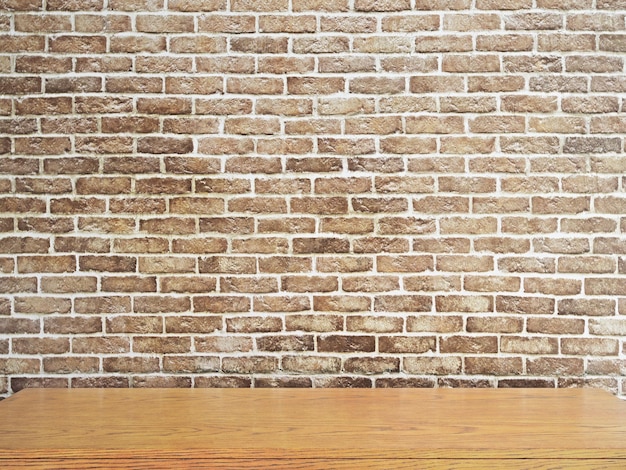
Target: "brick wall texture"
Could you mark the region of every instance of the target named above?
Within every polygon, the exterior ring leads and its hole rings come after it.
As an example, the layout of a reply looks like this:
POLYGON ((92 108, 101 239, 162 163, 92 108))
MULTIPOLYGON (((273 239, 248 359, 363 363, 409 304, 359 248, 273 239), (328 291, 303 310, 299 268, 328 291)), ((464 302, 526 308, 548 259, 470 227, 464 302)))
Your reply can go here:
POLYGON ((521 387, 598 387, 626 396, 626 154, 625 0, 0 0, 0 397, 27 387, 521 387))

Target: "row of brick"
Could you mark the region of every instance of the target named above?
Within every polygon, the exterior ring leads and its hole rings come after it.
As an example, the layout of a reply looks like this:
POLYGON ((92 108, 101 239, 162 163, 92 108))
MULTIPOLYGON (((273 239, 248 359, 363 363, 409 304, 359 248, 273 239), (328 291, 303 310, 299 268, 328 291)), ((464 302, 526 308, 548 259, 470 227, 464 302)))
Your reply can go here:
POLYGON ((179 33, 192 32, 236 34, 240 33, 370 33, 438 31, 451 32, 484 31, 574 31, 621 32, 625 25, 625 15, 621 13, 596 12, 592 14, 577 12, 520 12, 496 14, 477 11, 472 13, 419 11, 397 15, 374 15, 355 12, 338 15, 293 12, 289 14, 253 14, 242 12, 232 15, 214 11, 200 10, 194 15, 190 14, 193 10, 183 10, 180 14, 171 9, 167 15, 141 12, 135 15, 122 14, 109 10, 104 12, 70 14, 66 13, 18 13, 13 16, 12 29, 11 22, 6 20, 0 24, 0 30, 30 33, 55 33, 68 32, 91 33, 120 33, 133 31, 147 33, 179 33))
MULTIPOLYGON (((615 314, 615 302, 605 299, 566 297, 580 294, 582 281, 566 279, 531 278, 528 283, 531 288, 526 295, 485 294, 484 291, 464 293, 441 293, 433 295, 420 289, 419 294, 378 292, 360 292, 359 296, 351 292, 333 294, 332 290, 311 295, 293 295, 293 291, 277 295, 255 293, 253 297, 239 292, 216 295, 206 291, 198 295, 172 296, 144 295, 152 290, 144 286, 134 297, 121 295, 79 295, 73 298, 60 296, 21 296, 18 292, 13 302, 3 297, 1 305, 4 314, 16 313, 40 315, 58 313, 77 313, 82 314, 187 312, 205 313, 288 312, 376 312, 382 314, 421 312, 445 312, 529 314, 548 315, 554 313, 556 304, 559 314, 597 316, 615 314), (554 296, 563 298, 556 302, 554 296)), ((618 296, 624 292, 624 279, 591 278, 586 281, 587 296, 618 296)), ((126 293, 123 281, 136 284, 141 281, 150 285, 149 279, 138 279, 112 278, 111 283, 118 281, 112 293, 126 293)), ((246 317, 245 321, 262 323, 265 317, 246 317)), ((623 313, 624 306, 622 301, 619 305, 619 313, 623 313)))
MULTIPOLYGON (((394 0, 269 0, 265 1, 247 0, 207 0, 167 0, 167 9, 174 11, 239 11, 246 12, 255 11, 259 12, 290 11, 320 11, 345 12, 350 10, 374 12, 421 10, 429 11, 434 10, 468 10, 472 8, 480 10, 516 10, 537 8, 541 9, 570 10, 590 10, 596 8, 601 11, 619 10, 623 8, 623 0, 475 0, 394 0)), ((46 0, 45 9, 52 11, 102 11, 105 7, 105 0, 46 0)), ((157 11, 166 9, 166 0, 108 0, 107 9, 113 11, 157 11)), ((19 11, 44 10, 44 0, 1 0, 0 10, 19 11)))

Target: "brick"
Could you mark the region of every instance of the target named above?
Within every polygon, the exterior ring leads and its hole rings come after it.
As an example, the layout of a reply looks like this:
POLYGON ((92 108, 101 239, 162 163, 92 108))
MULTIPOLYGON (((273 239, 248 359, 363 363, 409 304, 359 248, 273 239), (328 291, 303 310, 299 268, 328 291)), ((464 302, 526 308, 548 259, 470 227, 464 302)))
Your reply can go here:
POLYGON ((520 375, 522 372, 522 362, 521 358, 513 357, 498 358, 496 357, 469 357, 465 359, 465 372, 470 375, 493 375, 497 376, 510 375, 520 375))
POLYGON ((345 335, 331 335, 327 336, 322 336, 318 338, 318 350, 321 352, 373 352, 375 348, 374 338, 369 336, 345 335))
POLYGON ((0 90, 4 93, 21 94, 41 93, 41 79, 34 77, 26 77, 22 78, 12 77, 3 77, 0 80, 0 90))
POLYGON ((561 57, 549 55, 534 55, 530 56, 518 55, 513 55, 503 57, 504 72, 525 73, 552 72, 558 72, 562 71, 561 57))
POLYGON ((554 313, 555 305, 554 299, 540 297, 522 296, 511 296, 497 295, 495 304, 496 312, 504 313, 523 314, 535 314, 548 315, 554 313))
MULTIPOLYGON (((285 122, 285 131, 287 135, 313 135, 330 133, 331 134, 336 134, 340 132, 340 121, 336 119, 308 119, 304 120, 290 120, 285 122)), ((347 140, 341 141, 337 139, 333 139, 330 141, 323 141, 326 142, 346 142, 346 144, 351 142, 347 140)), ((366 143, 371 145, 371 140, 366 143)))
POLYGON ((487 353, 493 353, 497 352, 497 337, 493 336, 468 337, 456 336, 451 336, 449 337, 442 338, 440 348, 441 352, 446 353, 482 354, 487 353))
POLYGON ((590 295, 619 295, 618 292, 622 292, 624 288, 624 283, 622 279, 616 278, 585 278, 585 294, 590 295))
MULTIPOLYGON (((188 36, 179 36, 172 38, 169 46, 170 52, 177 53, 199 53, 203 52, 218 53, 226 52, 227 47, 226 38, 215 37, 199 35, 192 35, 188 36)), ((157 47, 161 48, 161 42, 157 47)))
POLYGON ((375 153, 375 145, 374 140, 365 138, 361 139, 331 138, 318 138, 318 150, 323 154, 356 155, 363 155, 375 153))
POLYGON ((266 296, 262 297, 255 297, 253 304, 255 311, 262 312, 296 312, 308 310, 310 307, 308 298, 299 296, 266 296))
POLYGON ((151 114, 186 114, 191 112, 191 100, 183 98, 137 98, 137 110, 142 113, 151 114))
POLYGON ((17 260, 17 269, 19 273, 30 273, 49 272, 54 273, 73 272, 76 268, 76 260, 74 255, 64 255, 56 256, 52 256, 19 256, 17 260))
POLYGON ((534 278, 527 278, 524 282, 524 290, 528 293, 539 293, 553 295, 575 295, 581 292, 581 281, 570 279, 556 279, 534 278))
POLYGON ((622 52, 626 51, 626 35, 620 34, 601 34, 599 41, 599 50, 603 51, 618 52, 622 52))
POLYGON ((419 255, 415 256, 377 256, 377 270, 380 272, 421 272, 431 270, 434 268, 434 264, 432 256, 424 255, 419 255))
POLYGON ((399 317, 379 316, 349 316, 346 320, 346 327, 347 331, 375 332, 388 333, 401 332, 403 327, 403 319, 399 317))
POLYGON ((220 77, 211 76, 205 77, 197 77, 166 77, 165 82, 165 89, 167 93, 176 94, 204 94, 221 93, 223 90, 223 79, 220 77))
POLYGON ((462 317, 455 315, 427 315, 411 316, 407 318, 406 330, 409 332, 422 333, 451 333, 463 331, 463 321, 462 317))
POLYGON ((156 199, 140 198, 130 198, 112 200, 110 204, 111 213, 132 213, 136 214, 147 213, 151 213, 155 214, 162 213, 166 211, 165 201, 156 199))
POLYGON ((443 20, 443 29, 447 31, 464 31, 466 32, 478 30, 496 30, 500 29, 500 18, 497 14, 475 13, 476 12, 470 14, 458 13, 449 13, 444 15, 443 20))
POLYGON ((400 119, 395 117, 362 117, 357 118, 347 118, 345 124, 346 133, 351 134, 392 134, 400 132, 402 128, 402 123, 400 119))
POLYGON ((356 277, 344 278, 342 282, 342 287, 345 292, 385 292, 394 291, 399 289, 399 281, 398 277, 390 276, 378 276, 374 277, 370 276, 364 277, 356 277))
MULTIPOLYGON (((380 101, 380 112, 385 113, 401 113, 406 112, 431 111, 436 111, 436 103, 433 97, 405 96, 392 96, 383 98, 380 101)), ((402 69, 407 67, 411 70, 410 64, 400 64, 402 69)), ((346 114, 353 114, 350 112, 346 112, 346 114)), ((368 100, 367 102, 368 106, 370 103, 368 100)), ((362 112, 366 112, 365 108, 362 112)))
POLYGON ((581 338, 561 338, 561 347, 564 354, 575 355, 583 355, 608 356, 617 355, 619 350, 619 345, 617 340, 611 339, 581 338))
POLYGON ((234 292, 239 293, 269 293, 278 292, 278 282, 276 279, 269 277, 220 277, 220 292, 230 293, 234 292))
POLYGON ((430 276, 427 275, 423 276, 408 276, 404 278, 404 288, 410 291, 457 291, 461 290, 461 278, 456 276, 430 276))
MULTIPOLYGON (((612 220, 600 217, 589 217, 591 218, 577 219, 563 219, 561 223, 564 231, 578 233, 592 233, 613 232, 617 226, 616 222, 612 220)), ((601 244, 601 240, 596 240, 597 244, 601 244)), ((593 251, 596 251, 595 247, 593 251)))
POLYGON ((564 153, 578 154, 581 153, 617 153, 621 152, 622 144, 621 139, 617 138, 591 137, 569 137, 565 139, 563 150, 564 153))
POLYGON ((129 72, 132 68, 132 62, 130 58, 126 57, 91 57, 77 57, 75 69, 78 72, 129 72))
POLYGON ((132 347, 133 352, 159 354, 166 354, 190 352, 191 346, 191 338, 182 336, 175 337, 175 336, 164 337, 148 336, 138 336, 133 338, 132 347))
POLYGON ((14 307, 15 313, 32 314, 42 315, 43 314, 70 313, 71 307, 71 302, 69 298, 49 297, 38 296, 40 297, 16 297, 14 307))
POLYGON ((42 6, 42 0, 3 0, 0 5, 3 10, 14 11, 24 11, 39 10, 42 6))
POLYGON ((282 363, 283 370, 294 373, 306 373, 321 374, 336 373, 340 371, 341 363, 341 359, 337 357, 299 356, 287 356, 283 358, 282 363))
POLYGON ((316 315, 287 315, 285 319, 285 326, 287 331, 294 331, 329 332, 337 331, 342 329, 344 321, 342 316, 336 315, 314 314, 316 315))
POLYGON ((624 63, 621 58, 606 56, 575 56, 566 58, 566 71, 569 72, 605 73, 612 72, 618 72, 623 69, 624 63))
POLYGON ((354 197, 351 200, 351 204, 354 211, 366 213, 395 212, 405 212, 408 208, 408 201, 403 198, 390 198, 392 197, 378 198, 354 197))
POLYGON ((316 17, 311 15, 294 16, 264 15, 259 17, 259 31, 266 33, 279 33, 283 32, 292 33, 296 33, 315 32, 316 28, 316 17))
POLYGON ((184 356, 166 356, 164 359, 163 370, 168 372, 177 373, 199 373, 216 372, 219 370, 220 358, 217 356, 194 356, 190 357, 184 356))
POLYGON ((2 34, 0 37, 0 45, 5 53, 34 52, 43 52, 45 48, 45 36, 29 36, 24 38, 20 37, 14 37, 2 34))
POLYGON ((403 360, 403 366, 405 371, 409 373, 423 375, 445 375, 456 374, 461 373, 462 363, 461 357, 447 356, 441 357, 408 357, 403 360))
POLYGON ((282 327, 282 322, 280 318, 276 317, 265 317, 261 318, 255 317, 240 317, 236 318, 230 318, 226 319, 226 323, 227 331, 231 332, 248 333, 274 332, 281 331, 282 327))
POLYGON ((217 58, 213 57, 202 57, 197 59, 196 64, 196 68, 198 72, 221 73, 250 73, 254 71, 254 60, 249 57, 235 57, 227 58, 221 57, 217 58))
POLYGON ((376 32, 376 19, 365 15, 361 16, 351 15, 350 17, 342 16, 322 16, 320 20, 320 30, 324 32, 364 33, 376 32))
POLYGON ((63 35, 51 38, 49 46, 50 52, 59 53, 83 54, 94 53, 104 53, 106 50, 106 38, 102 36, 84 36, 63 35))
POLYGON ((133 377, 133 387, 138 388, 191 388, 192 383, 192 379, 189 377, 165 376, 145 377, 141 376, 133 377))
POLYGON ((317 269, 321 272, 360 272, 371 271, 373 267, 373 260, 366 257, 353 257, 343 255, 334 257, 331 256, 317 259, 317 269))
POLYGON ((61 137, 27 137, 15 139, 15 154, 42 155, 56 155, 69 153, 71 149, 71 143, 69 138, 61 137))
POLYGON ((195 296, 193 299, 193 311, 197 313, 198 312, 223 313, 246 312, 250 311, 251 303, 249 299, 245 297, 233 296, 195 296))
POLYGON ((581 334, 584 332, 585 326, 584 320, 580 319, 560 318, 529 318, 527 322, 527 329, 529 333, 556 334, 581 334))
POLYGON ((321 95, 337 93, 343 91, 345 86, 345 79, 339 78, 308 77, 288 77, 287 82, 287 89, 289 93, 294 95, 305 94, 321 95))
POLYGON ((252 380, 249 378, 236 376, 221 375, 217 376, 205 376, 195 377, 194 386, 198 388, 250 388, 252 384, 252 380))
POLYGON ((355 240, 354 245, 354 253, 380 253, 384 252, 397 253, 409 252, 409 245, 408 240, 399 238, 381 237, 366 237, 355 240))
POLYGON ((410 91, 413 93, 436 93, 463 92, 465 87, 463 78, 452 76, 443 76, 424 75, 420 76, 411 77, 410 82, 410 91))
POLYGON ((322 219, 321 231, 324 232, 338 233, 365 234, 372 233, 374 230, 374 222, 369 219, 364 219, 353 217, 343 217, 341 218, 332 218, 322 219))
POLYGON ((523 337, 507 336, 502 338, 501 347, 502 352, 514 354, 542 355, 551 354, 557 354, 559 349, 557 338, 533 337, 523 337))
MULTIPOLYGON (((479 316, 481 317, 469 317, 467 320, 467 324, 466 328, 468 333, 521 333, 525 324, 521 318, 479 316)), ((535 319, 528 319, 529 322, 535 319)))
POLYGON ((393 173, 404 170, 404 165, 402 159, 398 157, 353 157, 348 159, 348 169, 351 171, 374 171, 382 173, 393 173))
MULTIPOLYGON (((348 52, 350 49, 350 44, 348 38, 340 36, 326 36, 322 37, 310 37, 294 38, 293 51, 297 54, 326 54, 344 52, 348 52)), ((284 49, 278 52, 287 52, 286 47, 284 49)), ((309 81, 314 80, 312 76, 309 81)))
POLYGON ((356 296, 314 296, 313 301, 313 308, 315 311, 330 312, 350 312, 369 311, 371 302, 368 297, 356 296))
POLYGON ((198 32, 223 33, 250 33, 255 32, 255 17, 250 15, 203 15, 198 18, 198 32))
POLYGON ((90 373, 97 372, 99 368, 99 359, 96 357, 83 357, 78 357, 58 358, 56 357, 44 358, 43 363, 43 368, 44 372, 64 374, 75 373, 90 373))
POLYGON ((137 32, 160 33, 176 33, 193 32, 194 28, 194 18, 190 15, 163 16, 140 14, 135 18, 136 28, 137 32))
POLYGON ((378 312, 382 311, 399 312, 413 312, 417 311, 426 312, 431 310, 432 304, 432 300, 429 296, 411 295, 380 295, 375 300, 374 310, 378 312))
POLYGON ((37 279, 32 277, 28 278, 12 277, 3 277, 0 281, 0 292, 5 293, 37 293, 37 279))
POLYGON ((50 245, 50 240, 45 238, 29 237, 4 237, 0 239, 0 250, 5 254, 28 253, 48 253, 50 245))
MULTIPOLYGON (((505 92, 518 91, 524 89, 525 83, 521 76, 468 76, 468 89, 472 92, 505 92)), ((446 98, 442 100, 447 106, 454 107, 448 112, 486 112, 495 110, 495 103, 489 98, 482 97, 480 98, 455 97, 453 98, 446 98)))
POLYGON ((362 358, 350 358, 345 361, 344 368, 345 371, 350 373, 371 374, 379 374, 387 372, 398 372, 400 361, 398 358, 377 357, 364 357, 362 358))
POLYGON ((131 18, 127 15, 118 14, 108 15, 86 14, 79 14, 74 16, 75 20, 75 30, 78 32, 86 32, 91 33, 106 32, 111 33, 132 31, 131 18))
POLYGON ((254 253, 258 254, 262 253, 266 254, 279 253, 286 253, 288 250, 288 241, 287 239, 272 237, 266 238, 258 238, 239 240, 233 241, 232 248, 232 253, 254 253))
POLYGON ((97 292, 97 278, 90 276, 64 276, 62 277, 44 277, 41 281, 41 291, 47 293, 56 293, 97 292))
POLYGON ((280 219, 266 219, 259 222, 259 233, 314 233, 315 229, 315 223, 314 219, 308 218, 284 218, 280 219))
POLYGON ((409 37, 395 36, 376 36, 372 35, 364 38, 355 38, 353 42, 353 49, 355 52, 366 53, 376 53, 380 54, 385 53, 391 54, 398 53, 404 53, 411 52, 413 42, 409 37))

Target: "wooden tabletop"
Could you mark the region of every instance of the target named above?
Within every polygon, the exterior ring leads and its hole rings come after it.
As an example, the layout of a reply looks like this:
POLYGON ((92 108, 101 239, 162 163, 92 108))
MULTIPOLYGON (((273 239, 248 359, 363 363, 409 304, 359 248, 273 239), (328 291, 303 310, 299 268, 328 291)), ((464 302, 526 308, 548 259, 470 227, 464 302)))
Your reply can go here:
POLYGON ((585 389, 221 389, 28 389, 0 402, 0 458, 43 458, 61 454, 78 458, 101 458, 115 456, 149 455, 153 458, 199 457, 206 458, 313 458, 322 455, 326 458, 398 459, 435 458, 522 458, 530 455, 534 458, 603 458, 626 459, 626 403, 604 391, 585 389))

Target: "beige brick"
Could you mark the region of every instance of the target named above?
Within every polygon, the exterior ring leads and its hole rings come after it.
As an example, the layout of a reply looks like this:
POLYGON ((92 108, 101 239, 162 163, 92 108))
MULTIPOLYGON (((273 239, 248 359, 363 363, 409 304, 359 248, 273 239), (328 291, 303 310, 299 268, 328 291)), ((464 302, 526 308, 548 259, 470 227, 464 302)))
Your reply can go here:
POLYGON ((460 276, 441 275, 437 276, 432 276, 427 275, 423 276, 408 276, 404 277, 404 286, 407 291, 423 291, 427 292, 432 291, 460 291, 462 284, 460 276))
POLYGON ((415 311, 427 312, 431 310, 432 304, 432 300, 430 296, 416 295, 380 295, 375 299, 374 306, 374 310, 378 312, 382 311, 399 312, 417 312, 415 311))
POLYGON ((411 38, 402 36, 375 36, 374 35, 364 38, 355 38, 353 44, 354 52, 384 54, 382 53, 393 54, 406 53, 411 52, 413 42, 411 38))
POLYGON ((580 281, 572 279, 561 279, 531 278, 524 279, 524 290, 528 293, 539 293, 551 295, 575 295, 581 292, 582 283, 580 281))
POLYGON ((460 357, 448 356, 443 356, 441 357, 408 357, 403 360, 403 366, 405 371, 412 374, 429 375, 453 375, 461 372, 462 364, 462 360, 460 357))
POLYGON ((407 319, 407 325, 406 327, 408 332, 431 333, 451 333, 463 331, 463 320, 461 316, 453 315, 445 315, 439 314, 437 315, 431 315, 409 316, 407 319))
POLYGON ((558 311, 559 315, 585 315, 598 316, 615 315, 615 300, 595 299, 564 299, 559 301, 558 306, 558 311))
POLYGON ((368 234, 374 232, 374 221, 370 219, 351 217, 346 217, 344 218, 324 218, 321 222, 321 232, 341 233, 352 234, 368 234))
POLYGON ((300 312, 310 310, 311 307, 310 302, 308 297, 302 296, 260 296, 254 298, 254 310, 258 312, 300 312))
POLYGON ((464 13, 448 13, 443 16, 443 29, 451 31, 462 31, 467 32, 479 30, 496 30, 500 29, 500 24, 501 20, 499 15, 495 14, 477 13, 473 12, 468 14, 464 13))
MULTIPOLYGON (((362 33, 368 33, 375 32, 377 23, 376 18, 368 16, 358 16, 354 15, 346 16, 332 16, 322 16, 320 21, 321 31, 326 32, 362 33)), ((339 2, 335 2, 335 4, 343 2, 347 5, 347 1, 343 0, 339 2)))
POLYGON ((554 313, 555 305, 554 299, 542 297, 502 295, 498 295, 496 298, 496 312, 504 313, 527 314, 537 314, 548 315, 554 313))
POLYGON ((465 359, 465 372, 469 375, 493 375, 498 376, 521 375, 523 366, 522 359, 517 357, 505 357, 501 358, 497 357, 469 357, 465 359))
POLYGON ((522 332, 524 325, 523 319, 519 318, 504 317, 500 316, 495 317, 491 316, 478 316, 476 317, 468 317, 466 329, 468 333, 518 333, 522 332))
POLYGON ((585 356, 589 355, 602 356, 613 356, 618 354, 619 350, 619 342, 615 339, 578 338, 561 338, 561 347, 564 354, 573 355, 581 355, 585 356))
POLYGON ((476 41, 476 46, 478 51, 518 52, 533 50, 533 36, 526 34, 491 35, 478 35, 476 41))
POLYGON ((226 296, 222 295, 218 296, 195 296, 193 299, 193 310, 196 314, 198 312, 221 313, 230 313, 249 312, 251 308, 251 302, 247 297, 239 296, 226 296))

